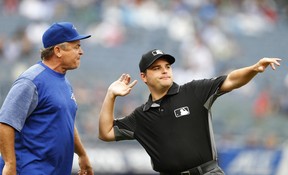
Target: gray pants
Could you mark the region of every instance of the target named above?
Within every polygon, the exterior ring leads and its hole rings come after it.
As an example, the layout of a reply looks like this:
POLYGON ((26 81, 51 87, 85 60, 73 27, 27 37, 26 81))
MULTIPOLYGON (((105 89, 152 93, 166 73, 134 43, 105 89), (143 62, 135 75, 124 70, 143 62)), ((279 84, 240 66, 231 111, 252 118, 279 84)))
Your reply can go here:
POLYGON ((217 167, 208 172, 204 174, 198 174, 201 175, 225 175, 224 171, 218 166, 217 167))
POLYGON ((215 163, 212 169, 208 169, 210 170, 208 172, 204 172, 204 174, 201 169, 194 169, 194 170, 189 172, 175 173, 165 173, 161 172, 160 175, 225 175, 224 171, 217 165, 215 163))

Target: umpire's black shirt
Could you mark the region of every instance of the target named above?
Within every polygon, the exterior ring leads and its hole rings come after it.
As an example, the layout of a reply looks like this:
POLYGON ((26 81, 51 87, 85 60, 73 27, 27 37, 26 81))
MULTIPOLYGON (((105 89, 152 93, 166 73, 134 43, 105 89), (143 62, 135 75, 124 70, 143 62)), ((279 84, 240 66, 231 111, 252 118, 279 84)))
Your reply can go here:
POLYGON ((152 101, 150 96, 148 101, 143 105, 137 108, 128 116, 120 119, 116 119, 114 123, 115 136, 117 141, 122 140, 136 139, 145 149, 151 158, 154 170, 160 172, 181 172, 200 165, 213 159, 212 154, 211 142, 208 122, 209 110, 204 105, 209 98, 212 97, 211 105, 220 94, 217 94, 218 89, 226 78, 226 76, 221 76, 221 77, 210 79, 196 80, 180 86, 174 83, 167 93, 162 99, 155 102, 152 101))

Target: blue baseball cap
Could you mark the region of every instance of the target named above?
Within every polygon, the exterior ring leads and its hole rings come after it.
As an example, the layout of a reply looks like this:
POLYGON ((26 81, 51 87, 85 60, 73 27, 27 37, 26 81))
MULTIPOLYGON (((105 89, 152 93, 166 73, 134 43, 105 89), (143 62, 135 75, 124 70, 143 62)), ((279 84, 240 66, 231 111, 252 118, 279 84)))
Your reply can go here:
POLYGON ((85 39, 91 37, 91 35, 80 35, 77 31, 75 27, 72 23, 68 22, 59 22, 51 25, 44 33, 42 37, 42 41, 44 48, 47 48, 65 42, 71 42, 73 41, 85 39))

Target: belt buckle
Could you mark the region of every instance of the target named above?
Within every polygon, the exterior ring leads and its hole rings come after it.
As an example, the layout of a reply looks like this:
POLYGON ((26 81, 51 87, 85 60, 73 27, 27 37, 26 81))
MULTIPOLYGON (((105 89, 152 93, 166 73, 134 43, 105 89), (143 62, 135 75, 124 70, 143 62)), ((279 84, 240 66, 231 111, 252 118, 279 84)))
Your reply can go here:
POLYGON ((180 175, 191 175, 190 172, 191 171, 185 171, 180 173, 182 174, 180 175))

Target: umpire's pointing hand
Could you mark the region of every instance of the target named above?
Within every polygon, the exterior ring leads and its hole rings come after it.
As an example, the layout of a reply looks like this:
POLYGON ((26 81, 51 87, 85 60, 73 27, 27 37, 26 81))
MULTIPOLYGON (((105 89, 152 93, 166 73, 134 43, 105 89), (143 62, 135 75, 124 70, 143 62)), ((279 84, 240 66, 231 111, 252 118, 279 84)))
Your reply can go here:
POLYGON ((264 72, 266 68, 270 65, 273 70, 277 69, 276 68, 275 65, 280 66, 280 63, 281 59, 277 58, 264 58, 260 59, 256 65, 258 73, 259 72, 264 72))

